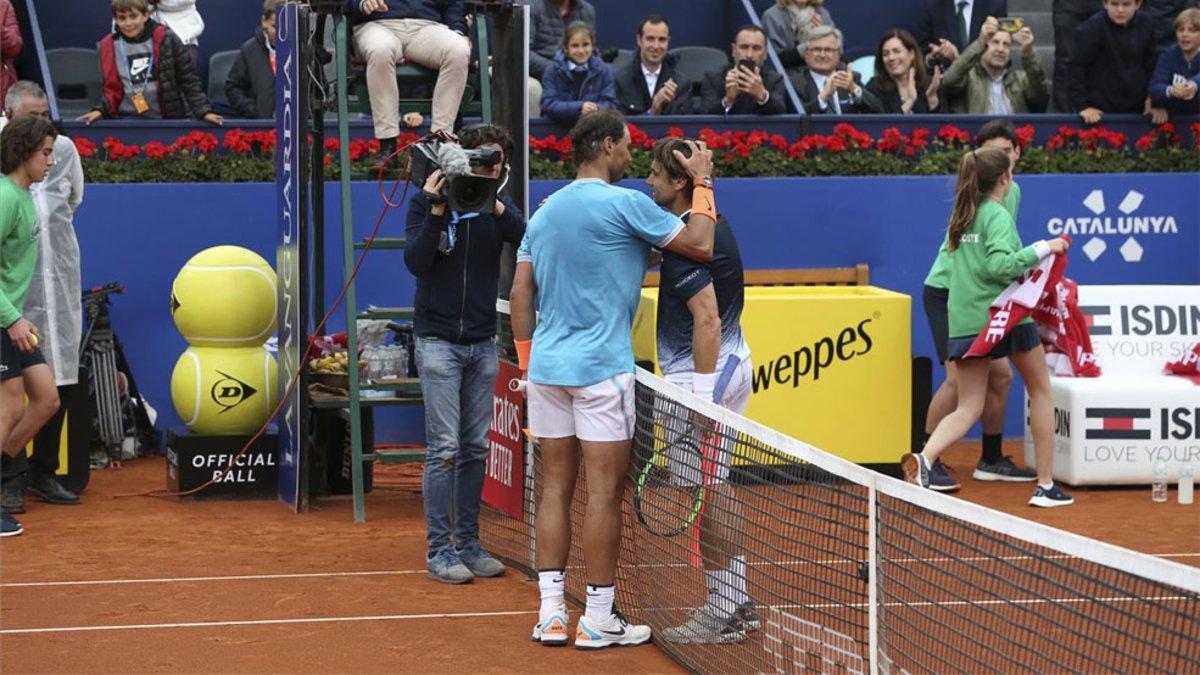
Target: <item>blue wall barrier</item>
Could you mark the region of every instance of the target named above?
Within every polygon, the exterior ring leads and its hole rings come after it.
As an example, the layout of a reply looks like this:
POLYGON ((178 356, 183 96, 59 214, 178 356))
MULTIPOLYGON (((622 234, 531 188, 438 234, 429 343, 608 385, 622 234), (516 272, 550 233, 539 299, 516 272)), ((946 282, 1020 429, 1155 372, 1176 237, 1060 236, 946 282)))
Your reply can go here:
MULTIPOLYGON (((187 345, 171 323, 167 305, 172 279, 188 258, 207 246, 230 243, 246 246, 273 260, 275 245, 275 202, 271 184, 142 184, 138 185, 90 185, 75 223, 83 255, 83 278, 86 286, 117 280, 130 288, 128 294, 114 299, 113 317, 143 391, 168 424, 179 423, 168 394, 171 368, 187 345)), ((720 208, 734 226, 747 268, 822 267, 869 263, 874 284, 914 297, 913 348, 916 355, 934 354, 919 299, 923 280, 943 235, 951 205, 953 184, 949 177, 867 178, 723 179, 717 185, 720 208)), ((1200 175, 1194 174, 1018 176, 1023 192, 1018 228, 1025 242, 1069 232, 1075 240, 1067 275, 1083 284, 1200 284, 1200 175)), ((389 306, 411 304, 414 288, 399 251, 379 251, 371 253, 359 278, 359 303, 389 306)), ((327 304, 333 300, 342 274, 337 196, 331 186, 327 199, 327 304)), ((354 184, 355 233, 359 239, 369 234, 383 208, 376 184, 354 184)), ((381 424, 380 438, 393 442, 419 442, 422 435, 420 410, 395 413, 381 424)), ((1019 388, 1015 387, 1005 432, 1012 437, 1022 434, 1019 388)), ((403 236, 404 207, 386 212, 380 234, 403 236)), ((536 204, 564 183, 537 180, 530 185, 530 203, 536 204)), ((343 329, 343 314, 339 311, 327 333, 343 329)), ((627 180, 624 185, 644 190, 642 180, 627 180)))

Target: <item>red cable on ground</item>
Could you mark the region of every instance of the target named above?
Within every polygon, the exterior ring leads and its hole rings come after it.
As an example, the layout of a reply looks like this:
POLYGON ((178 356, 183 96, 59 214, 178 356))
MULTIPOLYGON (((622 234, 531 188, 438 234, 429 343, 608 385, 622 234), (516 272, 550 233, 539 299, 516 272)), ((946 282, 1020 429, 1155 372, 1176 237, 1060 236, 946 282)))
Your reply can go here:
MULTIPOLYGON (((298 369, 292 375, 287 388, 276 407, 264 423, 222 471, 204 484, 185 491, 152 490, 146 492, 114 495, 117 497, 180 497, 194 495, 220 482, 236 468, 236 464, 263 434, 294 392, 304 368, 306 367, 317 336, 321 333, 329 319, 344 300, 350 286, 356 278, 388 212, 404 203, 411 183, 406 172, 397 177, 389 194, 385 195, 383 188, 383 172, 381 171, 377 181, 379 193, 384 203, 371 233, 365 242, 363 250, 342 288, 326 314, 315 327, 299 360, 298 369), (398 203, 391 201, 403 180, 405 188, 398 203)), ((397 149, 386 159, 389 163, 410 146, 406 145, 397 149)))

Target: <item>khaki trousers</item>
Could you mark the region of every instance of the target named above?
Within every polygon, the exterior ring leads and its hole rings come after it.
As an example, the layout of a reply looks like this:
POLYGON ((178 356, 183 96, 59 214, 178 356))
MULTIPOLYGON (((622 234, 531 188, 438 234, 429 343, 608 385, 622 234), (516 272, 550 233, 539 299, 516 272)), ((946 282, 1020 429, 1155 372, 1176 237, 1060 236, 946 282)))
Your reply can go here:
POLYGON ((409 61, 439 71, 432 99, 431 131, 444 130, 452 132, 466 84, 471 47, 467 39, 435 21, 414 19, 386 19, 366 22, 355 27, 354 37, 357 50, 367 61, 367 81, 376 138, 398 137, 400 130, 399 94, 395 71, 396 64, 406 57, 409 61))

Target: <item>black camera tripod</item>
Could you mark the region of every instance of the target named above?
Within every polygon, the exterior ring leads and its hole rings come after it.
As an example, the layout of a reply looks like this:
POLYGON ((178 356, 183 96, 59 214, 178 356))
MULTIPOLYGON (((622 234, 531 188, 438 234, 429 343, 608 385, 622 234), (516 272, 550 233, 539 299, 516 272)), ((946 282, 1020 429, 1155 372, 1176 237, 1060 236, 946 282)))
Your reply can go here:
POLYGON ((158 435, 150 421, 120 342, 113 328, 109 309, 111 294, 124 294, 125 288, 116 282, 84 291, 82 297, 86 318, 86 325, 80 345, 81 380, 86 380, 90 402, 94 406, 92 446, 92 468, 102 468, 110 463, 121 463, 124 440, 132 430, 139 455, 147 443, 155 450, 158 444, 158 435))

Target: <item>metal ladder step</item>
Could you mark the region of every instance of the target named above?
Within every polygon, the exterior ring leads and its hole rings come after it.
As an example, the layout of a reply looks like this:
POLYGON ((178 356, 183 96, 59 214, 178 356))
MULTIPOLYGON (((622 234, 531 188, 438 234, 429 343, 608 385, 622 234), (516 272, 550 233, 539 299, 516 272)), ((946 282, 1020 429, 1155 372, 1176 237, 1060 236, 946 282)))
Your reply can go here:
MULTIPOLYGON (((376 237, 371 244, 371 249, 404 249, 408 246, 405 238, 391 237, 376 237)), ((364 240, 354 243, 354 249, 359 250, 367 248, 367 240, 364 240)))

